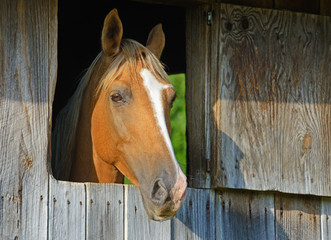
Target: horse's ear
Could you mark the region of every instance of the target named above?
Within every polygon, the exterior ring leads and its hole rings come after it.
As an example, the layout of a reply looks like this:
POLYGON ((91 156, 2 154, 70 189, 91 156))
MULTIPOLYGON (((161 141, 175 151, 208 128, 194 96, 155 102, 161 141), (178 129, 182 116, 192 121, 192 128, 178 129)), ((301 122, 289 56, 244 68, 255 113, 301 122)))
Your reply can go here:
POLYGON ((158 24, 150 31, 147 42, 146 46, 150 51, 154 53, 154 55, 158 58, 160 58, 164 47, 165 45, 165 35, 162 28, 162 24, 158 24))
POLYGON ((102 48, 105 53, 110 56, 117 54, 119 50, 122 37, 123 33, 123 29, 121 21, 118 14, 117 9, 113 9, 106 17, 104 21, 104 24, 101 38, 102 48))

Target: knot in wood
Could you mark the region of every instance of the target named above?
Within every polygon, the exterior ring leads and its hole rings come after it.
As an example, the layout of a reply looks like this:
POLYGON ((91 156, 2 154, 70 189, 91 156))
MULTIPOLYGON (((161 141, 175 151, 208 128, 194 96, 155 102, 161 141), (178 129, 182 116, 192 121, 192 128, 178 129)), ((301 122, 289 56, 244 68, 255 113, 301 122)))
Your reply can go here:
POLYGON ((243 16, 241 20, 241 23, 242 29, 247 30, 249 27, 249 22, 247 17, 245 16, 243 16))
POLYGON ((28 155, 27 155, 23 161, 26 169, 28 172, 33 165, 33 160, 32 156, 28 155))
POLYGON ((226 21, 224 25, 225 27, 228 31, 231 31, 233 27, 233 24, 231 22, 227 21, 227 23, 226 21))
POLYGON ((311 148, 311 144, 312 140, 310 135, 308 134, 307 133, 304 137, 303 142, 303 146, 304 150, 310 150, 311 148))

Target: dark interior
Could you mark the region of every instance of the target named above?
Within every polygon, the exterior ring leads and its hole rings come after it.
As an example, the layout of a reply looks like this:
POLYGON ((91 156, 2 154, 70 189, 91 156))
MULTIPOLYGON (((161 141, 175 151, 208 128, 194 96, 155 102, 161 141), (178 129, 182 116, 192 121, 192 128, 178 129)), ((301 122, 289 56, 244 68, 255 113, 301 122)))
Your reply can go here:
POLYGON ((185 72, 185 9, 180 7, 167 6, 154 4, 147 4, 121 0, 111 1, 100 0, 92 2, 86 1, 81 1, 73 3, 69 1, 60 0, 58 4, 58 76, 55 97, 53 107, 53 119, 55 120, 57 113, 63 108, 74 91, 79 80, 82 76, 93 60, 101 50, 100 39, 104 19, 110 10, 117 7, 123 26, 123 38, 131 38, 143 44, 146 42, 149 31, 158 23, 162 23, 166 38, 166 45, 161 60, 166 66, 166 70, 169 74, 185 72))

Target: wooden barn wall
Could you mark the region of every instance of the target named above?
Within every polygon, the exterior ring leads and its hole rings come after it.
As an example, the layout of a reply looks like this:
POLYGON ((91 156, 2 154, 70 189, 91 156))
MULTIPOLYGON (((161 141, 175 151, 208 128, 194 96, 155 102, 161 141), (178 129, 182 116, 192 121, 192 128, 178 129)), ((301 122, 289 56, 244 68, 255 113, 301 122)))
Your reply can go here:
POLYGON ((222 240, 236 239, 283 240, 295 239, 306 240, 320 240, 331 239, 331 222, 329 218, 331 214, 331 198, 292 195, 279 193, 230 190, 195 189, 189 188, 187 194, 187 198, 177 215, 171 221, 157 222, 149 220, 143 207, 140 192, 135 186, 129 185, 98 184, 69 183, 52 180, 51 186, 49 222, 49 239, 142 239, 146 240, 163 239, 181 240, 185 239, 196 240, 209 240, 213 239, 222 240))
MULTIPOLYGON (((48 167, 52 101, 54 96, 57 62, 57 0, 52 0, 0 0, 0 7, 0 165, 0 239, 30 240, 43 239, 203 239, 331 239, 331 197, 297 195, 237 189, 188 189, 187 198, 182 207, 174 219, 160 223, 148 220, 143 207, 139 191, 135 186, 123 185, 61 182, 54 179, 48 172, 48 167)), ((206 78, 212 70, 208 66, 219 59, 204 60, 207 55, 219 50, 208 47, 208 41, 214 40, 219 31, 213 32, 209 29, 205 30, 201 27, 203 31, 201 45, 204 49, 195 49, 199 53, 203 53, 195 64, 197 77, 192 80, 203 79, 202 83, 192 82, 191 92, 195 89, 200 91, 197 96, 203 100, 201 104, 194 105, 199 114, 213 113, 212 98, 219 89, 212 85, 206 90, 201 89, 213 78, 206 78), (207 106, 207 110, 201 109, 207 106)), ((205 137, 200 140, 205 147, 198 157, 204 161, 205 172, 199 174, 199 178, 203 177, 206 184, 214 184, 214 179, 210 176, 214 169, 211 160, 213 143, 205 137)), ((204 115, 202 129, 213 137, 212 124, 204 115)), ((199 6, 196 20, 205 19, 208 6, 199 6)), ((189 32, 198 32, 192 27, 189 32)), ((194 9, 189 16, 193 19, 194 9)), ((305 146, 312 142, 306 140, 305 146)), ((309 119, 316 117, 309 114, 309 119)), ((230 9, 237 7, 225 6, 230 9)), ((190 47, 198 46, 191 43, 190 47)))
POLYGON ((220 187, 261 190, 274 190, 282 192, 331 196, 331 141, 331 83, 331 18, 287 11, 261 9, 223 4, 217 4, 212 7, 204 6, 188 10, 187 19, 187 64, 187 109, 188 113, 189 179, 192 187, 220 187), (207 25, 207 11, 213 14, 211 26, 207 25))
POLYGON ((0 7, 0 197, 0 239, 47 239, 47 214, 48 184, 47 163, 51 124, 51 108, 55 86, 57 66, 57 0, 32 0, 28 1, 18 0, 0 0, 0 7))

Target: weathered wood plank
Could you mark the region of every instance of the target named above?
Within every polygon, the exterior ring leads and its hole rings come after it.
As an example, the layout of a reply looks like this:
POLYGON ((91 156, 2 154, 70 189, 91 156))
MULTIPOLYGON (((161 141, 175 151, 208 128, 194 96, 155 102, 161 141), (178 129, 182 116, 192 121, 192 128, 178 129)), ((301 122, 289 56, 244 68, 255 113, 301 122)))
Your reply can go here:
POLYGON ((317 239, 321 239, 321 208, 320 210, 321 202, 321 197, 303 196, 277 194, 275 200, 275 214, 277 223, 276 230, 276 239, 282 240, 293 239, 300 239, 304 240, 317 239))
POLYGON ((285 0, 274 0, 274 7, 277 9, 286 9, 298 12, 303 12, 310 13, 319 14, 320 6, 320 1, 318 0, 310 1, 312 0, 293 0, 289 1, 285 0))
POLYGON ((331 198, 322 198, 321 205, 321 238, 322 240, 326 240, 331 239, 331 198))
POLYGON ((331 4, 329 0, 320 0, 320 14, 322 15, 331 16, 331 4))
POLYGON ((222 1, 217 1, 219 2, 232 4, 239 5, 249 6, 253 7, 268 8, 273 8, 274 6, 274 0, 220 0, 222 1))
POLYGON ((202 4, 206 4, 211 2, 211 0, 132 0, 138 2, 142 2, 156 4, 169 5, 178 6, 182 6, 187 7, 202 4))
POLYGON ((216 239, 224 240, 231 239, 260 239, 258 240, 267 239, 275 239, 274 203, 274 194, 272 193, 253 192, 236 190, 237 191, 231 191, 225 190, 216 194, 216 210, 217 214, 216 219, 216 239))
POLYGON ((184 239, 196 240, 199 239, 216 239, 215 233, 217 226, 215 223, 215 194, 213 190, 205 189, 199 189, 187 188, 187 197, 185 201, 179 211, 176 215, 171 224, 171 239, 177 240, 184 239))
POLYGON ((90 183, 86 184, 87 198, 87 239, 108 239, 117 240, 124 239, 124 204, 125 206, 124 198, 124 186, 119 184, 95 184, 90 183))
POLYGON ((38 0, 25 1, 13 0, 2 0, 0 4, 0 125, 0 195, 2 199, 0 209, 0 233, 1 239, 47 239, 47 215, 48 178, 47 169, 48 146, 50 133, 51 107, 56 76, 57 36, 57 0, 46 1, 38 0))
POLYGON ((218 86, 214 88, 217 98, 211 101, 214 113, 211 117, 217 129, 212 129, 216 134, 212 141, 217 143, 212 155, 217 159, 211 166, 216 180, 213 186, 262 190, 276 190, 292 193, 311 194, 331 196, 331 176, 330 172, 331 162, 331 126, 330 122, 331 110, 331 53, 331 18, 285 11, 259 9, 222 4, 218 6, 220 13, 215 28, 219 28, 219 34, 213 42, 219 41, 219 52, 213 52, 211 64, 219 69, 211 75, 217 77, 218 86))
POLYGON ((187 172, 190 186, 200 188, 210 186, 209 162, 210 160, 210 140, 209 136, 210 131, 209 120, 209 81, 209 61, 210 47, 209 43, 210 37, 210 28, 206 25, 207 21, 207 13, 210 7, 206 5, 187 9, 186 14, 186 54, 187 67, 186 74, 186 101, 187 123, 187 148, 188 155, 187 172))
POLYGON ((49 214, 48 219, 49 223, 48 238, 53 240, 60 239, 58 240, 69 239, 85 239, 86 235, 86 194, 85 185, 82 183, 76 183, 59 181, 50 176, 49 191, 49 214))
POLYGON ((141 195, 138 189, 133 185, 125 185, 125 224, 125 239, 137 239, 152 240, 156 239, 165 240, 169 240, 171 235, 170 221, 158 222, 149 220, 147 215, 143 206, 141 195))

